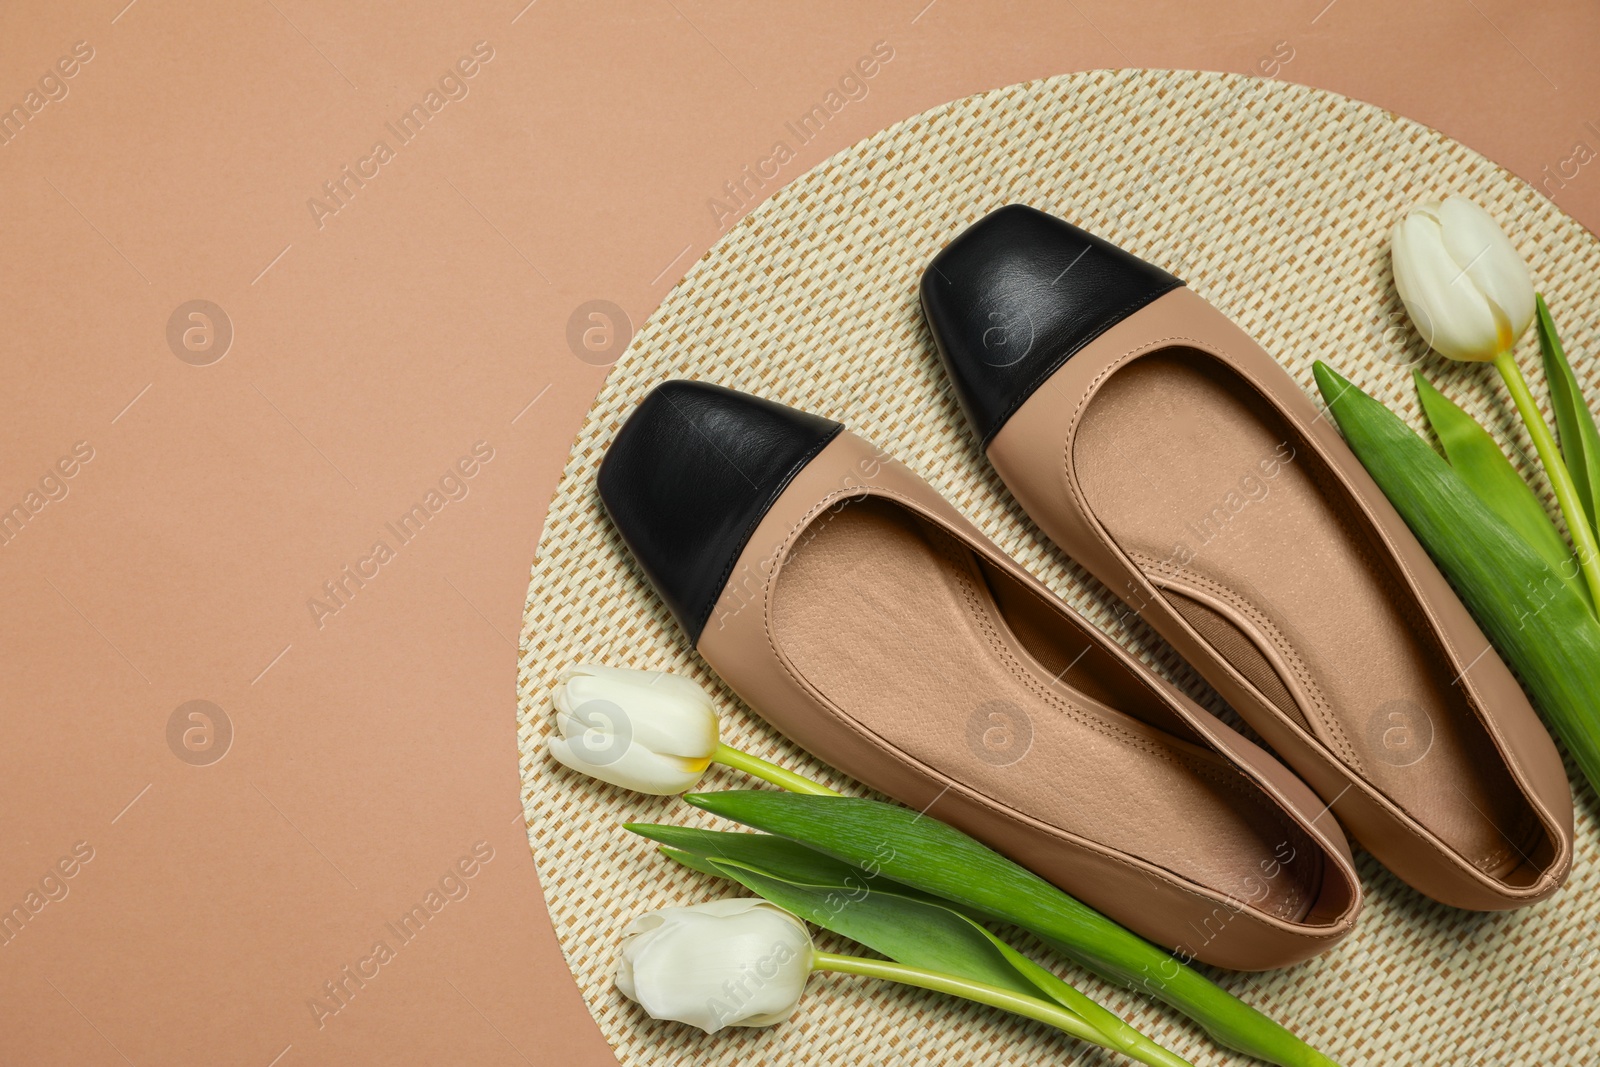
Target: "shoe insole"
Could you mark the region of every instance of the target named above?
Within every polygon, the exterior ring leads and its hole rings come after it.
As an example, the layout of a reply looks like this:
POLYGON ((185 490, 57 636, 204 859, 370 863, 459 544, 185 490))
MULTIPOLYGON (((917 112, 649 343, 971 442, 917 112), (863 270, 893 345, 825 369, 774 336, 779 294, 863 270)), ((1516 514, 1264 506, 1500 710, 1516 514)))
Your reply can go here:
MULTIPOLYGON (((1147 862, 1276 916, 1296 921, 1309 911, 1320 885, 1321 864, 1306 835, 1232 767, 1211 753, 1093 699, 1073 686, 1070 662, 1060 680, 1029 654, 1011 631, 974 553, 949 534, 892 502, 870 496, 824 514, 802 535, 781 568, 773 595, 772 622, 777 644, 802 675, 844 714, 913 758, 1021 813, 1147 862)), ((1070 632, 1068 644, 1089 645, 1082 632, 1070 632)))
POLYGON ((1539 826, 1394 574, 1326 471, 1288 424, 1227 367, 1194 349, 1172 348, 1136 360, 1116 372, 1093 397, 1078 431, 1073 457, 1089 506, 1118 545, 1167 591, 1178 611, 1285 714, 1309 729, 1329 750, 1480 870, 1504 878, 1532 853, 1539 826))

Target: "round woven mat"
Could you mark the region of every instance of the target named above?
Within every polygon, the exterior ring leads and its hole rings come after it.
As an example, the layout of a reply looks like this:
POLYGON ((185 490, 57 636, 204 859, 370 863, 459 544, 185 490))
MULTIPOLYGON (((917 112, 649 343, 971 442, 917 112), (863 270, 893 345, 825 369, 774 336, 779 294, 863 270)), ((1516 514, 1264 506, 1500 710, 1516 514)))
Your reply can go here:
MULTIPOLYGON (((526 604, 519 675, 519 746, 529 837, 558 936, 590 1010, 623 1064, 1094 1064, 1123 1062, 1043 1028, 949 999, 840 975, 814 978, 797 1017, 786 1025, 705 1036, 685 1026, 654 1022, 615 991, 610 978, 622 927, 639 911, 733 895, 738 887, 682 869, 621 828, 624 819, 712 824, 676 799, 641 797, 567 772, 545 755, 553 676, 577 660, 687 674, 719 695, 727 741, 858 794, 863 791, 786 742, 736 699, 692 650, 614 535, 594 492, 595 469, 618 424, 651 386, 668 377, 703 378, 836 418, 903 459, 1058 593, 1214 710, 1221 705, 1150 631, 1115 623, 1108 594, 1050 545, 1018 509, 975 446, 936 357, 915 298, 920 270, 955 234, 993 208, 1018 200, 1061 215, 1174 272, 1262 342, 1312 394, 1311 360, 1322 357, 1418 424, 1409 368, 1416 363, 1499 434, 1526 472, 1532 452, 1488 371, 1431 358, 1406 321, 1389 275, 1386 234, 1403 208, 1429 195, 1465 192, 1497 216, 1530 262, 1591 396, 1597 395, 1593 335, 1600 242, 1520 180, 1441 134, 1372 106, 1299 85, 1196 72, 1096 71, 1031 82, 970 97, 904 121, 848 149, 787 186, 734 227, 669 295, 613 370, 579 435, 549 513, 526 604)), ((1600 875, 1593 795, 1582 787, 1574 876, 1552 901, 1516 913, 1481 916, 1434 905, 1363 856, 1360 870, 1370 898, 1355 935, 1319 960, 1265 975, 1216 974, 1221 983, 1347 1065, 1593 1063, 1590 1029, 1600 990, 1600 875)), ((1172 1012, 1066 967, 1068 978, 1198 1065, 1239 1063, 1172 1012)), ((749 779, 718 769, 706 788, 748 786, 749 779)), ((1521 350, 1526 366, 1538 363, 1531 336, 1521 350)))

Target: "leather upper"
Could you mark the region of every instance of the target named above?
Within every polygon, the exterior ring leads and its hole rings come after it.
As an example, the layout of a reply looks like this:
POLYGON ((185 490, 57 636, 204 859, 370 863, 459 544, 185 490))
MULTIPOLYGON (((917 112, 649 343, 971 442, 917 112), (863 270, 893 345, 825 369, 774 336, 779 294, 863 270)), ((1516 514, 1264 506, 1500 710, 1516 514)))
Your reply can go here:
POLYGON ((619 430, 600 467, 597 480, 601 501, 633 554, 693 643, 697 642, 732 567, 760 520, 798 471, 842 429, 838 422, 705 382, 672 380, 653 388, 619 430))
MULTIPOLYGON (((1298 776, 1328 801, 1328 810, 1377 859, 1405 882, 1448 906, 1499 911, 1530 904, 1557 891, 1572 861, 1572 797, 1561 758, 1522 690, 1431 560, 1332 425, 1269 353, 1190 289, 1169 293, 1082 348, 1033 399, 1019 408, 986 451, 1016 500, 1051 540, 1127 604, 1201 674, 1298 776), (1438 673, 1474 707, 1461 711, 1482 721, 1488 745, 1484 758, 1503 760, 1549 838, 1544 846, 1506 836, 1513 828, 1492 826, 1527 863, 1515 879, 1491 875, 1451 848, 1438 831, 1445 827, 1415 817, 1305 727, 1297 716, 1283 713, 1239 664, 1176 608, 1170 580, 1126 552, 1093 509, 1083 483, 1088 456, 1078 450, 1079 414, 1093 408, 1086 400, 1149 352, 1176 345, 1195 350, 1195 359, 1215 359, 1248 384, 1255 397, 1249 418, 1278 418, 1302 465, 1320 464, 1325 492, 1338 498, 1354 521, 1376 532, 1380 540, 1368 542, 1374 562, 1387 556, 1398 564, 1387 594, 1411 602, 1413 626, 1429 631, 1440 659, 1438 673)), ((1458 799, 1463 817, 1482 820, 1455 777, 1436 775, 1437 793, 1458 799)), ((1315 542, 1295 541, 1308 556, 1321 550, 1315 542)), ((1425 773, 1434 763, 1432 755, 1414 766, 1425 773)), ((1366 665, 1375 675, 1384 668, 1380 660, 1366 665)))
POLYGON ((935 341, 958 392, 959 400, 986 447, 1016 409, 1074 353, 1114 324, 1183 282, 1166 272, 1069 223, 1026 205, 1011 205, 996 210, 966 229, 929 264, 920 281, 921 302, 935 341))
POLYGON ((1287 965, 1325 951, 1351 931, 1363 896, 1341 828, 1313 792, 1268 754, 1189 700, 1039 584, 914 472, 846 428, 809 461, 772 505, 742 551, 716 613, 696 644, 701 657, 768 723, 838 772, 958 828, 1135 932, 1194 961, 1249 971, 1287 965), (1229 868, 1228 819, 1193 824, 1193 838, 1177 837, 1171 852, 1155 845, 1124 850, 1110 840, 1170 831, 1139 798, 1154 785, 1136 772, 1116 781, 1113 818, 1075 819, 1060 802, 1065 778, 1096 775, 1101 741, 1146 755, 1151 767, 1183 766, 1251 805, 1262 842, 1286 849, 1270 871, 1252 862, 1229 868), (965 557, 982 615, 912 616, 929 588, 945 588, 935 571, 906 583, 891 524, 854 556, 838 540, 853 510, 877 505, 912 518, 932 556, 965 557), (1039 705, 998 702, 1015 719, 993 719, 994 705, 963 696, 969 678, 996 679, 995 670, 1039 678, 1039 705), (1293 912, 1269 907, 1291 883, 1307 892, 1293 912), (1140 723, 1156 727, 1168 739, 1146 750, 1140 723), (1213 752, 1223 763, 1177 755, 1192 744, 1213 752), (1002 740, 973 731, 1010 722, 1002 740), (988 618, 988 629, 963 630, 962 619, 988 618), (1210 868, 1213 877, 1196 879, 1177 869, 1210 868), (1007 746, 1027 738, 999 760, 991 745, 1007 746), (811 584, 830 570, 836 583, 811 584), (872 636, 861 639, 862 615, 872 636))

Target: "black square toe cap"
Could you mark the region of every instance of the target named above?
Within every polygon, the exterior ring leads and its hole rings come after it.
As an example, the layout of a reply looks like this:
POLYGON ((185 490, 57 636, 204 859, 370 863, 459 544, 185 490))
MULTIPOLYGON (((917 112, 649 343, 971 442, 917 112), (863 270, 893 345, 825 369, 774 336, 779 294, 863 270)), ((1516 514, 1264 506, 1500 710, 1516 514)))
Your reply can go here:
POLYGON ((922 307, 961 402, 985 448, 1016 409, 1075 352, 1111 326, 1159 296, 1183 284, 1179 279, 1098 237, 1049 214, 1024 205, 1011 205, 995 210, 968 228, 934 258, 921 277, 920 292, 922 307))
POLYGON ((795 475, 842 429, 839 423, 745 393, 698 381, 670 380, 655 387, 622 425, 603 459, 597 478, 600 498, 620 534, 692 642, 696 643, 733 567, 759 522, 795 475))

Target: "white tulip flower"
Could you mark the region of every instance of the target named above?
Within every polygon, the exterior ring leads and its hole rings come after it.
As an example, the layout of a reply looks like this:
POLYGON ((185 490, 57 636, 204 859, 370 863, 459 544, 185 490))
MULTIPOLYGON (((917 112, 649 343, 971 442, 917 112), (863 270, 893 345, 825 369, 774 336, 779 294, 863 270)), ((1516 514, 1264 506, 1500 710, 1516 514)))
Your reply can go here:
POLYGON ((1392 270, 1400 297, 1417 328, 1435 351, 1455 360, 1489 362, 1510 351, 1531 323, 1535 312, 1535 294, 1528 267, 1494 219, 1472 200, 1458 195, 1415 205, 1396 226, 1391 237, 1392 270))
POLYGON ((559 732, 548 740, 549 753, 560 763, 608 783, 655 795, 677 795, 696 785, 719 750, 719 721, 708 694, 689 679, 661 672, 583 665, 563 671, 553 694, 559 732))
POLYGON ((637 917, 626 929, 615 982, 620 991, 654 1018, 687 1023, 712 1034, 726 1026, 769 1026, 788 1019, 797 1007, 813 965, 813 945, 805 924, 791 913, 760 899, 728 899, 686 907, 669 908, 637 917))
MULTIPOLYGON (((1394 229, 1391 239, 1392 269, 1397 288, 1411 318, 1432 348, 1454 360, 1494 363, 1531 438, 1555 494, 1592 600, 1600 604, 1600 540, 1560 445, 1549 428, 1514 355, 1513 348, 1536 316, 1541 299, 1535 292, 1529 268, 1492 217, 1474 202, 1459 195, 1415 205, 1394 229)), ((1541 347, 1550 346, 1558 360, 1565 361, 1551 321, 1541 327, 1541 347)))

